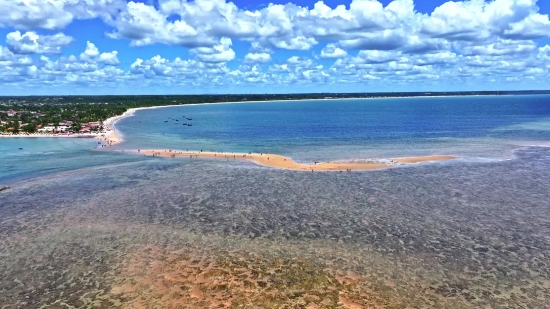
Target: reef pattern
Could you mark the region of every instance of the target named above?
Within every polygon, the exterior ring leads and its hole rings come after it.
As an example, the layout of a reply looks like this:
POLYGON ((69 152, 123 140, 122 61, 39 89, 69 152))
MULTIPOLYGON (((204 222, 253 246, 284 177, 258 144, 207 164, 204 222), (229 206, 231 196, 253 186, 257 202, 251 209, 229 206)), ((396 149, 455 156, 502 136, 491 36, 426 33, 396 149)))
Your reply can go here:
POLYGON ((435 308, 549 308, 550 280, 550 148, 528 148, 518 152, 515 160, 483 163, 453 161, 395 168, 390 170, 344 173, 314 173, 273 169, 246 162, 150 159, 85 169, 10 184, 11 189, 0 192, 0 308, 435 308))

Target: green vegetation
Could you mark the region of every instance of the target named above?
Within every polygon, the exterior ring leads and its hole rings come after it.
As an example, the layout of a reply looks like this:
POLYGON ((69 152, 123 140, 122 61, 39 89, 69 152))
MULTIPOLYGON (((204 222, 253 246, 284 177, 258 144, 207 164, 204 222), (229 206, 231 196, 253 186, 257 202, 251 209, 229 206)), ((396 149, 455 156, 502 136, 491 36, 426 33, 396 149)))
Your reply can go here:
MULTIPOLYGON (((123 114, 127 110, 131 108, 170 105, 179 105, 205 103, 253 101, 288 100, 339 98, 365 98, 388 97, 439 96, 486 95, 501 95, 550 94, 550 91, 479 91, 475 92, 413 92, 371 93, 319 93, 285 94, 197 95, 143 96, 40 96, 18 97, 0 97, 0 132, 7 133, 15 133, 24 132, 31 133, 36 132, 38 128, 48 126, 56 126, 66 120, 70 123, 69 132, 78 132, 87 122, 100 122, 110 117, 123 114), (8 113, 8 111, 17 111, 15 115, 8 113)), ((97 130, 102 129, 98 127, 90 130, 97 130)))

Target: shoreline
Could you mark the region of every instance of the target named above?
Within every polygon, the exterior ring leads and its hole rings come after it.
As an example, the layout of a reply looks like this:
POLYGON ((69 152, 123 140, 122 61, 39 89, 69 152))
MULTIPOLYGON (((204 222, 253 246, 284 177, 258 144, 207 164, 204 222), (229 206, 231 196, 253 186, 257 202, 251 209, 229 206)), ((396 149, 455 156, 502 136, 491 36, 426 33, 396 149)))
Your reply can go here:
POLYGON ((337 171, 370 170, 388 169, 394 167, 426 162, 445 161, 458 159, 458 157, 449 155, 438 155, 411 157, 406 157, 386 159, 356 161, 350 162, 339 162, 335 161, 325 162, 315 162, 308 164, 298 163, 288 157, 280 155, 263 153, 238 153, 216 152, 189 151, 171 150, 159 150, 150 149, 146 150, 137 150, 137 153, 146 156, 169 158, 210 159, 227 160, 244 160, 251 161, 259 165, 269 167, 289 170, 302 171, 337 171))
MULTIPOLYGON (((238 104, 257 103, 280 102, 318 101, 345 100, 361 100, 384 99, 394 99, 417 98, 443 98, 454 97, 452 96, 412 96, 410 97, 382 97, 360 98, 334 98, 312 99, 273 100, 253 101, 232 101, 216 102, 198 103, 154 106, 131 108, 129 109, 121 115, 114 116, 109 118, 104 121, 104 125, 111 129, 108 131, 109 137, 112 142, 107 144, 110 146, 123 142, 123 135, 117 130, 115 126, 117 122, 125 118, 133 116, 137 111, 153 109, 176 107, 222 104, 238 104)), ((493 95, 464 95, 467 96, 495 96, 493 95)))
POLYGON ((109 131, 96 133, 89 133, 81 134, 83 133, 63 134, 48 134, 50 133, 42 134, 0 134, 0 138, 55 138, 53 139, 62 138, 87 139, 95 139, 100 142, 102 147, 108 147, 120 142, 121 140, 117 132, 110 130, 109 131), (105 144, 101 143, 105 142, 105 144))
POLYGON ((0 134, 0 138, 98 138, 109 133, 110 132, 104 132, 100 133, 93 134, 89 133, 83 134, 78 133, 68 134, 13 134, 0 134))
POLYGON ((110 132, 116 141, 113 145, 123 141, 123 135, 116 129, 115 124, 119 121, 123 119, 134 115, 136 111, 164 108, 189 106, 223 104, 236 104, 259 103, 286 102, 313 101, 323 101, 346 100, 363 100, 386 99, 401 99, 424 98, 440 98, 463 97, 478 97, 485 96, 489 97, 498 96, 514 96, 506 94, 507 95, 466 95, 454 96, 450 95, 440 96, 411 96, 389 97, 373 97, 363 98, 359 97, 351 98, 333 98, 311 99, 301 99, 279 100, 246 101, 234 101, 212 102, 198 103, 165 105, 144 107, 131 108, 122 114, 108 118, 104 121, 104 125, 110 127, 112 132, 110 132))
POLYGON ((102 143, 102 147, 109 147, 120 143, 124 141, 122 133, 116 129, 116 123, 123 119, 134 115, 136 111, 162 108, 204 105, 223 104, 238 104, 257 103, 280 102, 318 101, 347 100, 363 100, 386 99, 438 98, 460 97, 499 96, 512 96, 514 95, 466 95, 454 96, 450 95, 442 96, 406 96, 394 97, 342 98, 303 99, 279 100, 247 101, 235 101, 215 102, 167 105, 143 107, 131 108, 126 111, 123 114, 111 117, 103 121, 106 132, 94 134, 86 134, 74 133, 70 135, 54 134, 38 134, 34 135, 24 134, 0 134, 0 137, 11 138, 26 138, 30 137, 37 138, 94 138, 101 142, 106 142, 105 146, 102 143))

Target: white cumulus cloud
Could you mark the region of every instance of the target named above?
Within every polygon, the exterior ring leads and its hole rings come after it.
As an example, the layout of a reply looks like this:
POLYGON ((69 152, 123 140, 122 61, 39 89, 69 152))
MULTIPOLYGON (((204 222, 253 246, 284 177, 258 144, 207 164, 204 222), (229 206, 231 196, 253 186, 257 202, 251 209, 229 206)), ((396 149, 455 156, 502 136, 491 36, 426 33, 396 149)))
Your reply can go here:
POLYGON ((0 13, 0 27, 12 27, 18 29, 35 29, 39 28, 46 29, 60 29, 65 27, 75 19, 87 19, 101 17, 107 20, 117 13, 120 9, 124 8, 125 0, 19 0, 0 0, 0 6, 2 13, 0 13))
POLYGON ((200 61, 210 63, 218 63, 232 61, 235 57, 235 53, 231 47, 232 43, 232 39, 224 37, 220 39, 219 44, 215 45, 212 47, 198 47, 190 50, 195 54, 200 61))
POLYGON ((341 58, 347 56, 347 52, 344 50, 338 47, 333 44, 328 44, 326 47, 321 50, 321 55, 319 55, 323 58, 341 58))
POLYGON ((245 63, 266 63, 271 61, 271 55, 267 53, 249 53, 245 55, 244 60, 245 63))
POLYGON ((6 42, 8 47, 12 52, 20 54, 51 54, 60 53, 63 46, 70 44, 73 40, 73 38, 64 34, 60 33, 53 35, 39 35, 35 32, 27 32, 23 34, 19 31, 13 31, 15 32, 8 33, 6 37, 6 42))
POLYGON ((122 85, 156 86, 207 85, 211 87, 234 85, 286 85, 290 91, 296 85, 318 89, 317 85, 365 83, 391 86, 425 84, 436 81, 442 85, 477 85, 490 81, 497 83, 528 81, 541 84, 548 80, 550 65, 550 48, 543 39, 550 37, 550 22, 548 14, 538 7, 544 0, 491 0, 445 1, 430 12, 419 12, 416 6, 422 0, 352 0, 326 3, 319 0, 311 6, 304 6, 292 0, 282 4, 269 4, 253 9, 248 9, 226 0, 0 0, 0 27, 7 33, 5 45, 0 47, 0 83, 21 84, 65 84, 122 85), (106 40, 117 40, 130 45, 131 51, 101 51, 91 40, 86 29, 73 38, 59 31, 79 19, 95 19, 106 27, 106 40), (168 59, 161 48, 155 58, 141 53, 148 44, 173 49, 181 57, 168 59), (66 45, 87 42, 83 53, 72 55, 64 53, 66 45), (128 69, 120 63, 133 63, 128 69))

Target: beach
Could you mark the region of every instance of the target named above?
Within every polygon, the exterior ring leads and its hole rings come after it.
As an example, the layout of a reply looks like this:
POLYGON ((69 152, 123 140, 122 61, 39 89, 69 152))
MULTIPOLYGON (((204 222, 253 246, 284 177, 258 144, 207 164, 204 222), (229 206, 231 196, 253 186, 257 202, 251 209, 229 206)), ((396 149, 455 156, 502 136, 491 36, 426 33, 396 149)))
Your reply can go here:
POLYGON ((112 136, 115 140, 117 137, 115 133, 109 131, 104 132, 92 133, 80 133, 64 134, 42 133, 17 134, 0 134, 0 138, 95 138, 101 140, 105 140, 105 137, 112 136))
POLYGON ((213 152, 196 152, 172 150, 139 150, 139 153, 148 156, 157 156, 162 157, 198 159, 199 158, 228 160, 249 160, 263 166, 290 170, 303 171, 340 171, 369 170, 386 169, 402 165, 426 162, 450 160, 458 159, 455 156, 443 155, 397 158, 380 160, 368 160, 349 162, 315 162, 308 164, 295 162, 291 158, 275 154, 253 153, 235 153, 213 152))
MULTIPOLYGON (((258 153, 209 152, 199 151, 161 150, 152 149, 148 150, 142 150, 138 153, 148 156, 191 158, 237 160, 248 160, 260 165, 274 168, 298 171, 354 171, 386 169, 409 164, 457 159, 457 157, 448 155, 437 155, 413 157, 408 157, 388 159, 375 159, 357 160, 342 162, 337 161, 323 162, 299 163, 288 157, 276 154, 258 153)), ((101 147, 109 147, 123 142, 123 135, 116 128, 116 123, 124 118, 133 116, 136 111, 181 106, 179 105, 165 105, 163 106, 158 106, 134 108, 128 110, 122 114, 108 118, 103 123, 105 130, 104 132, 83 134, 79 133, 69 134, 32 134, 0 135, 0 137, 30 137, 39 138, 43 137, 54 138, 94 138, 101 142, 101 147)), ((227 102, 192 104, 186 104, 186 106, 220 104, 229 104, 262 103, 272 101, 242 101, 240 102, 227 102)), ((325 101, 330 100, 340 100, 338 99, 320 99, 325 101)))
MULTIPOLYGON (((190 143, 184 147, 192 151, 179 152, 174 156, 194 156, 200 158, 217 158, 217 156, 235 156, 235 159, 244 159, 251 160, 260 165, 291 170, 316 171, 334 171, 383 169, 408 164, 457 159, 468 160, 468 155, 453 148, 428 149, 424 151, 415 151, 414 147, 409 151, 395 151, 391 153, 384 153, 384 150, 377 151, 379 145, 370 143, 361 148, 348 153, 334 153, 329 156, 319 153, 305 160, 288 153, 281 149, 269 149, 269 143, 265 144, 261 141, 256 141, 256 148, 242 147, 236 149, 231 147, 196 144, 194 134, 203 127, 195 127, 178 142, 174 141, 166 135, 166 145, 143 145, 130 142, 118 147, 117 151, 123 149, 129 152, 141 148, 154 152, 159 152, 158 156, 169 157, 175 154, 165 150, 155 150, 164 148, 183 149, 178 143, 190 143), (263 150, 271 154, 265 156, 256 154, 263 150), (303 164, 293 161, 290 157, 303 162, 312 162, 307 164, 303 164), (200 152, 199 149, 206 149, 212 152, 200 152), (316 160, 323 161, 316 164, 316 160), (253 153, 247 154, 250 149, 253 153), (364 158, 377 158, 368 160, 364 158)), ((124 134, 116 128, 117 123, 121 120, 135 115, 136 111, 168 108, 218 105, 258 103, 290 102, 323 101, 328 102, 333 101, 370 100, 377 103, 377 98, 361 99, 362 98, 350 99, 327 98, 323 99, 260 101, 247 101, 202 103, 179 105, 167 105, 132 108, 119 115, 111 117, 103 121, 105 131, 100 133, 50 134, 34 134, 0 135, 0 137, 69 138, 96 138, 99 142, 97 147, 106 148, 119 144, 124 141, 124 134)), ((378 112, 393 102, 389 100, 387 104, 365 104, 373 111, 378 112)), ((326 126, 332 126, 334 114, 326 112, 317 116, 319 120, 328 116, 331 120, 327 121, 326 126)), ((145 122, 143 131, 149 133, 155 132, 156 126, 147 127, 151 122, 145 122)), ((138 128, 134 127, 130 128, 125 128, 132 137, 138 128)), ((376 130, 386 124, 380 123, 375 123, 382 126, 371 126, 376 130)), ((289 134, 302 134, 306 133, 292 130, 289 134)), ((175 112, 176 109, 168 109, 166 113, 175 112)), ((280 126, 280 122, 273 124, 275 128, 280 126)), ((282 104, 280 108, 285 109, 287 105, 282 104)), ((361 138, 366 141, 369 137, 362 136, 361 138)), ((226 107, 226 110, 233 110, 233 107, 226 107)), ((529 145, 541 144, 534 142, 529 145)), ((438 98, 448 98, 439 95, 438 98)), ((382 98, 386 101, 392 98, 382 98)), ((322 103, 316 104, 321 108, 322 103)), ((159 140, 163 138, 159 134, 159 140)), ((324 127, 325 123, 320 125, 324 127)))
POLYGON ((120 143, 122 140, 121 134, 116 129, 114 125, 119 120, 132 115, 136 109, 131 109, 122 114, 106 119, 103 124, 105 131, 94 133, 57 133, 59 134, 51 133, 31 133, 9 134, 0 134, 0 138, 94 138, 100 141, 105 142, 105 146, 111 146, 120 143))
MULTIPOLYGON (((94 138, 100 141, 104 141, 106 142, 105 146, 108 146, 116 144, 122 141, 118 132, 113 128, 102 132, 92 133, 61 133, 57 134, 51 133, 32 133, 10 134, 0 134, 0 138, 94 138)), ((122 116, 112 117, 115 118, 122 116)))
POLYGON ((124 118, 132 115, 136 110, 147 109, 149 108, 135 108, 127 111, 121 115, 111 117, 102 122, 105 130, 105 131, 94 133, 57 133, 59 134, 51 133, 31 133, 9 134, 0 134, 0 138, 94 138, 100 141, 105 142, 105 146, 111 146, 122 142, 122 134, 116 130, 115 126, 116 122, 124 118))
MULTIPOLYGON (((121 115, 114 116, 107 119, 103 122, 104 126, 107 130, 106 136, 104 138, 100 138, 100 140, 109 141, 107 146, 111 146, 123 142, 123 135, 116 129, 115 124, 122 119, 128 117, 133 116, 136 111, 162 108, 171 107, 176 107, 181 105, 165 105, 163 106, 157 106, 147 107, 133 108, 129 109, 121 115)), ((206 104, 217 104, 215 103, 203 103, 206 104)), ((189 105, 199 105, 197 104, 186 104, 189 105)))

